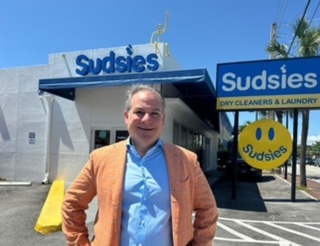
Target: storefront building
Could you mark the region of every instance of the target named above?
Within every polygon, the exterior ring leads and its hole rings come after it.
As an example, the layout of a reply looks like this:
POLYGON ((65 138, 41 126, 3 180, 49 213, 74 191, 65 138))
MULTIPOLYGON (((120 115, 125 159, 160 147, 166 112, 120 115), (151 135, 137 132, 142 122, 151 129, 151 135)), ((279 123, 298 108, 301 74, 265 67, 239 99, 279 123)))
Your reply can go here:
POLYGON ((166 125, 163 137, 165 141, 177 144, 192 150, 198 154, 202 169, 206 172, 217 168, 217 148, 221 129, 225 140, 230 132, 224 129, 231 129, 227 115, 216 111, 215 89, 206 69, 197 69, 183 70, 170 52, 166 43, 153 43, 149 44, 63 53, 51 54, 47 65, 13 68, 0 70, 1 87, 0 92, 0 178, 15 181, 50 182, 59 179, 72 182, 87 161, 90 152, 96 148, 126 139, 128 135, 123 115, 126 92, 131 85, 137 83, 149 84, 160 90, 166 101, 166 125))

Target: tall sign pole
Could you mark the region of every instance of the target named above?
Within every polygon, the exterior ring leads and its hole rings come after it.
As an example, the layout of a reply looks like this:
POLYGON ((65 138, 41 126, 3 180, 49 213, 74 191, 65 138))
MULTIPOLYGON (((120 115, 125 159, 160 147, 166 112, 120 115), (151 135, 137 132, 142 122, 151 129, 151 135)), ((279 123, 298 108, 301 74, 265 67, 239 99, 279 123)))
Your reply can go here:
POLYGON ((292 171, 291 184, 292 182, 291 189, 291 201, 294 202, 296 201, 296 168, 297 152, 298 126, 298 109, 295 108, 294 110, 293 129, 293 141, 292 166, 292 171))
POLYGON ((232 199, 236 199, 237 197, 237 164, 238 148, 238 144, 239 126, 239 111, 235 111, 234 120, 234 129, 233 131, 234 135, 232 147, 232 191, 231 195, 232 199))
MULTIPOLYGON (((273 23, 272 25, 271 38, 272 41, 276 41, 277 39, 277 23, 273 23)), ((275 118, 275 111, 271 110, 269 110, 268 113, 268 119, 270 119, 274 120, 275 118)), ((275 59, 275 58, 274 54, 271 54, 270 57, 270 59, 275 59)))

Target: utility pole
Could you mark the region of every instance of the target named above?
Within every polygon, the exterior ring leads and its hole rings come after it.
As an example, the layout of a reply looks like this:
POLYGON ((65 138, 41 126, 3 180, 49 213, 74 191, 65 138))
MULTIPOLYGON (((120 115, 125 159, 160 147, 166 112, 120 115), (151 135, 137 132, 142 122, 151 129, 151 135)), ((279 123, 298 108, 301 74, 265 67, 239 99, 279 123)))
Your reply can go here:
MULTIPOLYGON (((276 41, 277 39, 277 23, 273 23, 272 25, 271 36, 271 41, 276 41)), ((268 119, 270 119, 274 120, 275 118, 275 112, 273 110, 269 110, 268 113, 268 119)), ((270 57, 270 59, 274 59, 275 58, 273 54, 271 54, 270 57)))

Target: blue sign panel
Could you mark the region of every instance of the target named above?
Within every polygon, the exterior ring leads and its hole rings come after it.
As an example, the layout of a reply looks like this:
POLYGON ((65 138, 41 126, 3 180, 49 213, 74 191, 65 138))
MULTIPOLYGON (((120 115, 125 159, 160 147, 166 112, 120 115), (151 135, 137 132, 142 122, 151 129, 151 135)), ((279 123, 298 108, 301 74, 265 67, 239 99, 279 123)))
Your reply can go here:
POLYGON ((235 110, 244 110, 275 109, 306 108, 320 108, 320 57, 311 57, 307 58, 294 58, 288 59, 266 60, 247 62, 217 64, 217 109, 226 111, 235 110))

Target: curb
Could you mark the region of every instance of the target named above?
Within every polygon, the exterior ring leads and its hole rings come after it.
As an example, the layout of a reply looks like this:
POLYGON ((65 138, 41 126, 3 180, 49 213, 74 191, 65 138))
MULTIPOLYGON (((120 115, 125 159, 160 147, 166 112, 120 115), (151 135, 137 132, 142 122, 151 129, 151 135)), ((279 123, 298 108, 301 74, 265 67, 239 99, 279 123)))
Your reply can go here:
POLYGON ((59 180, 54 181, 51 187, 46 200, 43 206, 35 227, 34 229, 38 232, 42 234, 47 234, 59 231, 61 231, 62 223, 62 215, 61 213, 62 205, 65 193, 65 181, 59 180))
POLYGON ((29 181, 23 182, 25 181, 0 181, 0 186, 31 186, 32 183, 29 181))

